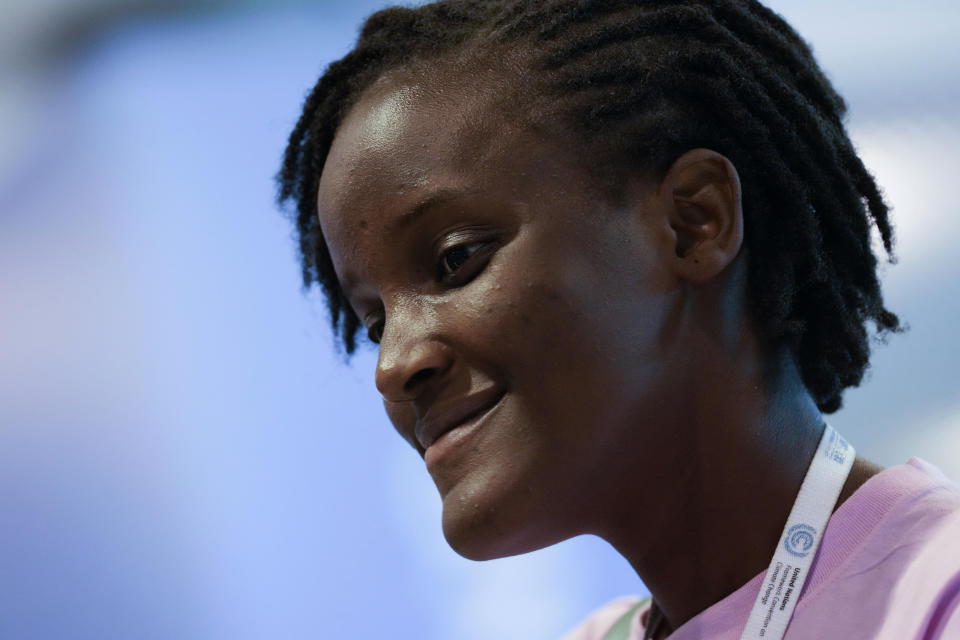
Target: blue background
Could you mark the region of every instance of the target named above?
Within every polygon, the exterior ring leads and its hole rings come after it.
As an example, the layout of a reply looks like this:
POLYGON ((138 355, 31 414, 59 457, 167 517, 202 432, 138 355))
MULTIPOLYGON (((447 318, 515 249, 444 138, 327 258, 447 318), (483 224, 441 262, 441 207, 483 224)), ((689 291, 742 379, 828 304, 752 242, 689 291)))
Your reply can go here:
MULTIPOLYGON (((328 62, 348 52, 363 16, 385 3, 39 1, 0 8, 0 342, 0 638, 424 638, 555 638, 616 595, 647 592, 624 560, 598 538, 582 537, 528 555, 482 563, 467 561, 450 550, 442 538, 438 495, 418 456, 390 428, 373 385, 374 353, 363 351, 348 367, 332 350, 326 312, 316 293, 302 295, 290 226, 274 207, 274 173, 304 96, 328 62)), ((845 2, 779 0, 771 3, 813 44, 819 60, 851 105, 850 134, 894 206, 900 264, 883 268, 887 302, 913 329, 876 350, 869 378, 829 421, 866 456, 888 467, 918 455, 960 478, 960 401, 956 318, 960 315, 956 149, 960 146, 960 7, 951 0, 845 2)))

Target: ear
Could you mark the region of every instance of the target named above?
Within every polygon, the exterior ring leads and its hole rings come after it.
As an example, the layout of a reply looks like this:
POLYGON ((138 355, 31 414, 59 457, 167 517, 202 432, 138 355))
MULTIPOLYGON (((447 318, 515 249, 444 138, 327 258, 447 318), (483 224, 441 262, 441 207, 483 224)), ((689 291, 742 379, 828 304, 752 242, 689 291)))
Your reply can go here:
POLYGON ((658 189, 658 197, 664 206, 668 223, 674 234, 675 269, 679 277, 694 284, 700 284, 710 280, 724 270, 738 256, 743 240, 743 221, 740 180, 735 167, 725 156, 709 149, 698 148, 687 152, 676 159, 662 179, 658 189))

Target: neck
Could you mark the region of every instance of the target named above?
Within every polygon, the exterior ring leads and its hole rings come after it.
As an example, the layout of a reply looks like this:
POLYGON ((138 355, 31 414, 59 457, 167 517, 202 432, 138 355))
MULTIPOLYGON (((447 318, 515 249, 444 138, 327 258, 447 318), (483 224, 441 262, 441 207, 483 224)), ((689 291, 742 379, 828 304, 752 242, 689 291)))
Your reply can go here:
MULTIPOLYGON (((784 361, 773 385, 765 387, 757 381, 718 377, 694 391, 698 407, 678 408, 684 424, 672 432, 686 434, 678 449, 654 463, 654 476, 665 479, 658 487, 632 487, 636 499, 632 504, 643 505, 601 534, 629 561, 663 613, 667 633, 731 593, 767 568, 824 429, 824 421, 790 361, 784 361), (702 407, 714 407, 708 415, 702 407)), ((881 468, 858 457, 833 510, 881 468)))

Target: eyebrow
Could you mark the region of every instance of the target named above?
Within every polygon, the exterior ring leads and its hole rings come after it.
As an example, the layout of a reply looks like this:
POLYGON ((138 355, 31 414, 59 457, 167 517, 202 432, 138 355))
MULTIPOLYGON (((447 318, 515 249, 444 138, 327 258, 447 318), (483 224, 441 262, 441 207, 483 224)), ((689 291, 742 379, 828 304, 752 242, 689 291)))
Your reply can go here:
POLYGON ((476 193, 474 190, 447 188, 442 188, 426 195, 409 208, 400 214, 386 225, 384 231, 385 235, 392 236, 409 227, 433 207, 445 202, 476 193))

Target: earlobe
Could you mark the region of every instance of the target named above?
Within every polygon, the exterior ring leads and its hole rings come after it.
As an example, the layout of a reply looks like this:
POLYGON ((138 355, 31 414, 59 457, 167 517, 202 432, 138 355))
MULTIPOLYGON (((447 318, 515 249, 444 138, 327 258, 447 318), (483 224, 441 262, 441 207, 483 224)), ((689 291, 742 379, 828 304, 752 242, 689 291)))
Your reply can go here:
POLYGON ((670 200, 667 204, 668 222, 675 235, 676 268, 680 277, 695 284, 708 281, 724 270, 737 257, 743 241, 743 219, 739 176, 733 164, 723 155, 708 149, 694 149, 680 156, 665 174, 661 184, 661 193, 670 200))

